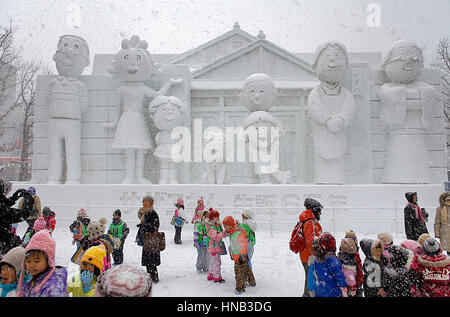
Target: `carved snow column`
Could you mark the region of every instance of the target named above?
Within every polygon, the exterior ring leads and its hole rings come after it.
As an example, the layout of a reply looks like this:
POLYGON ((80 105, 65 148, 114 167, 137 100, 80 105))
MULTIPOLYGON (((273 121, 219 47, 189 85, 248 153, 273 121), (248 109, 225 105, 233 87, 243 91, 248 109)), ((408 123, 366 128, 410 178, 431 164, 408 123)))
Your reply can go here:
POLYGON ((421 49, 413 42, 406 40, 399 40, 391 45, 384 54, 382 60, 382 69, 385 73, 388 81, 380 87, 379 93, 381 105, 380 121, 388 127, 389 133, 383 176, 383 183, 430 183, 428 148, 426 137, 426 129, 429 125, 438 105, 439 94, 435 88, 418 79, 423 69, 423 57, 421 49))
POLYGON ((316 49, 313 66, 321 85, 314 88, 309 95, 307 111, 309 116, 312 120, 312 130, 315 156, 314 157, 314 182, 320 184, 342 184, 346 183, 346 169, 345 156, 347 149, 347 138, 346 131, 353 118, 355 111, 355 101, 351 92, 342 85, 344 83, 348 65, 348 58, 347 51, 344 45, 336 42, 327 42, 316 49))
POLYGON ((125 38, 122 42, 122 48, 116 55, 112 62, 109 71, 114 77, 120 80, 122 85, 116 90, 113 102, 116 109, 117 121, 105 124, 105 127, 115 129, 114 139, 112 145, 112 149, 119 149, 123 150, 124 156, 124 170, 125 174, 123 179, 122 184, 141 184, 152 183, 144 177, 145 153, 153 148, 153 142, 150 135, 147 119, 144 112, 149 104, 149 101, 158 96, 166 94, 172 85, 181 82, 177 80, 170 79, 159 91, 155 91, 144 83, 150 80, 155 70, 150 54, 147 50, 148 46, 147 42, 135 35, 129 40, 125 38))
POLYGON ((160 173, 159 184, 178 184, 178 164, 174 159, 173 152, 178 154, 184 150, 175 146, 176 140, 171 137, 172 131, 183 124, 186 116, 186 107, 182 101, 178 98, 173 96, 158 96, 150 103, 149 108, 150 115, 154 122, 155 126, 159 131, 156 137, 156 148, 153 154, 160 159, 160 173))
POLYGON ((280 169, 279 160, 279 139, 283 132, 281 123, 278 119, 268 112, 275 102, 278 95, 275 85, 271 77, 263 73, 256 73, 251 75, 244 81, 242 90, 240 94, 240 102, 247 107, 251 113, 243 122, 243 127, 247 133, 249 148, 249 157, 250 161, 254 161, 254 173, 258 183, 271 183, 282 184, 291 183, 292 173, 289 169, 285 171, 280 169), (252 153, 257 154, 252 160, 252 153))
POLYGON ((71 35, 65 35, 60 37, 56 52, 53 57, 59 76, 49 82, 47 93, 46 105, 48 109, 49 118, 48 123, 48 184, 59 184, 64 183, 63 179, 64 159, 66 163, 66 184, 81 184, 81 158, 80 154, 81 142, 81 124, 82 114, 86 111, 89 106, 89 97, 87 88, 79 79, 83 71, 89 64, 89 48, 87 42, 83 39, 77 36, 71 35))

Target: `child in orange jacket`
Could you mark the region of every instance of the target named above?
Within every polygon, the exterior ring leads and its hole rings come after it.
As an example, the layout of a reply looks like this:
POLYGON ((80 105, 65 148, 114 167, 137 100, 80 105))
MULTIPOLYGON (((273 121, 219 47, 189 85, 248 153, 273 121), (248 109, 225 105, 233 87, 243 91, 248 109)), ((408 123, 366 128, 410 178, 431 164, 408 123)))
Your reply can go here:
POLYGON ((248 280, 250 286, 256 286, 256 282, 252 271, 247 260, 247 256, 248 240, 244 232, 231 216, 224 217, 223 224, 225 229, 230 236, 230 245, 229 249, 232 260, 234 260, 234 268, 236 285, 235 294, 239 295, 245 291, 245 282, 248 280))

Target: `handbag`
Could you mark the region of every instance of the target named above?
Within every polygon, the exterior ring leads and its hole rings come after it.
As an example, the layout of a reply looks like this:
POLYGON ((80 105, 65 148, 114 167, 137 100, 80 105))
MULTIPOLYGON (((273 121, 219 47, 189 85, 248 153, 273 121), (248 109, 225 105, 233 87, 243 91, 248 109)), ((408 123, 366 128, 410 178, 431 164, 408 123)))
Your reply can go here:
POLYGON ((165 236, 165 232, 157 232, 153 233, 145 233, 143 236, 143 251, 146 252, 160 252, 164 250, 166 246, 165 236))
POLYGON ((219 245, 221 249, 219 253, 218 251, 219 255, 223 256, 221 255, 226 255, 227 253, 227 249, 224 242, 222 240, 219 244, 219 245))

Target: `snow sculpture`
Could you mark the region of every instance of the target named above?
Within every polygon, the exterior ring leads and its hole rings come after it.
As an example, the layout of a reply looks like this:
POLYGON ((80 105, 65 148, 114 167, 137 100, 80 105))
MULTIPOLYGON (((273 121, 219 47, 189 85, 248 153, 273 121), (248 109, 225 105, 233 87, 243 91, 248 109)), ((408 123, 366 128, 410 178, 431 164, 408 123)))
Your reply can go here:
POLYGON ((211 184, 224 184, 227 171, 227 164, 223 158, 223 149, 225 148, 225 137, 224 132, 220 130, 207 129, 204 133, 203 142, 205 145, 205 152, 209 154, 208 157, 205 157, 203 163, 203 167, 205 174, 205 179, 206 183, 211 184), (222 152, 218 153, 220 149, 222 152))
POLYGON ((385 162, 383 179, 383 183, 429 183, 429 168, 428 150, 426 136, 426 129, 429 125, 438 105, 439 94, 436 89, 418 79, 423 69, 423 57, 421 49, 413 42, 406 40, 399 40, 391 45, 384 54, 382 58, 382 69, 385 73, 388 81, 380 87, 379 93, 381 105, 380 121, 389 128, 389 137, 385 162))
POLYGON ((59 76, 49 82, 46 102, 48 109, 49 120, 48 121, 48 184, 58 184, 63 183, 62 176, 63 176, 64 158, 66 162, 66 184, 77 184, 81 183, 81 159, 80 155, 81 141, 81 124, 82 114, 86 111, 89 106, 89 101, 88 90, 84 84, 79 78, 84 70, 89 64, 89 48, 87 42, 83 39, 77 36, 71 35, 62 35, 59 40, 56 52, 53 56, 59 76))
POLYGON ((144 177, 145 153, 153 148, 153 144, 148 127, 144 110, 147 106, 150 100, 160 95, 165 95, 169 90, 173 84, 177 84, 182 81, 171 79, 157 92, 144 84, 150 79, 155 69, 150 53, 147 50, 149 44, 145 41, 140 39, 138 35, 133 35, 130 40, 126 39, 122 40, 122 48, 116 55, 112 62, 109 71, 112 75, 122 81, 122 85, 117 90, 113 101, 119 119, 115 122, 109 123, 104 126, 107 128, 114 128, 115 132, 112 149, 123 149, 125 163, 124 170, 125 174, 122 184, 141 184, 152 183, 144 177))
MULTIPOLYGON (((159 131, 156 136, 155 141, 157 146, 153 154, 158 157, 160 161, 160 177, 159 184, 178 184, 178 164, 173 160, 172 153, 178 150, 173 146, 176 142, 176 140, 171 138, 171 134, 173 129, 182 125, 185 119, 186 113, 186 107, 182 101, 178 98, 173 96, 157 96, 149 105, 149 109, 150 115, 154 122, 155 126, 159 131)), ((183 149, 177 149, 181 151, 183 149)))
POLYGON ((240 100, 252 113, 243 121, 243 126, 247 133, 249 148, 249 153, 257 153, 257 158, 254 164, 254 173, 259 183, 274 183, 283 184, 290 183, 292 178, 291 171, 284 171, 279 168, 279 150, 279 137, 283 132, 281 123, 278 119, 268 112, 275 102, 278 95, 275 85, 271 77, 263 73, 256 73, 251 75, 244 81, 242 90, 240 94, 240 100), (253 136, 249 129, 254 128, 256 132, 253 136), (262 154, 267 157, 270 153, 271 158, 262 158, 262 154), (278 134, 271 128, 278 128, 278 134))
POLYGON ((313 67, 320 82, 320 85, 314 88, 308 96, 308 105, 307 110, 308 114, 312 120, 312 130, 315 156, 314 163, 315 167, 314 174, 314 182, 324 184, 328 183, 335 184, 342 184, 346 182, 346 171, 345 157, 347 149, 347 139, 346 132, 352 120, 355 110, 355 101, 351 92, 341 85, 345 78, 348 65, 348 58, 347 51, 344 45, 336 42, 328 42, 317 47, 314 57, 313 67))

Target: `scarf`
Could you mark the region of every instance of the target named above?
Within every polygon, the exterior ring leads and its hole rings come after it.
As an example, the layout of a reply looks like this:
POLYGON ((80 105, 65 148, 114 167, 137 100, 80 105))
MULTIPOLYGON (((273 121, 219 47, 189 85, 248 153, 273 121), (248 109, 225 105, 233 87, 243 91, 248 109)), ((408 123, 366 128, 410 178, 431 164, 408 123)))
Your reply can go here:
POLYGON ((18 283, 16 282, 9 284, 1 284, 0 282, 1 293, 0 297, 6 297, 8 293, 9 293, 17 288, 18 283))
POLYGON ((441 218, 442 224, 446 225, 447 223, 448 208, 450 208, 450 202, 444 202, 444 206, 441 209, 441 218))
POLYGON ((418 205, 414 204, 415 203, 408 202, 408 205, 412 206, 415 210, 415 215, 417 219, 421 218, 420 219, 423 224, 424 220, 423 215, 421 209, 418 205))

